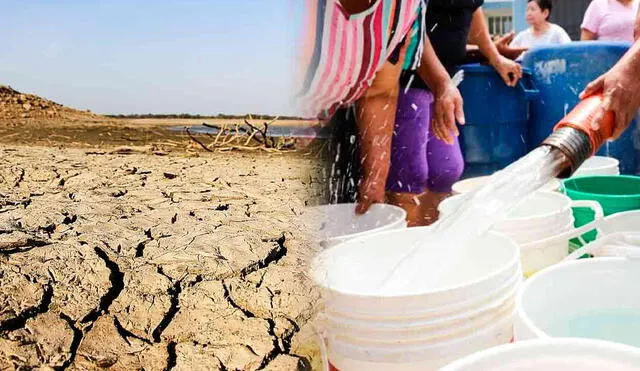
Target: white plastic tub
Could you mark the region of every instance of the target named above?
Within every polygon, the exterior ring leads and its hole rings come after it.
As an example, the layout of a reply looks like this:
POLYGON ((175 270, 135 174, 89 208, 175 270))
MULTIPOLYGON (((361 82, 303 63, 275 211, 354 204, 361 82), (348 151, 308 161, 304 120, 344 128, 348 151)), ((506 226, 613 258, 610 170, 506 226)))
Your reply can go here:
POLYGON ((332 365, 340 371, 418 371, 435 370, 455 360, 482 350, 510 342, 513 336, 513 319, 511 314, 489 326, 465 336, 451 340, 429 344, 408 346, 404 344, 395 347, 386 345, 377 347, 342 341, 328 339, 329 359, 332 365))
POLYGON ((620 175, 619 165, 619 161, 617 159, 610 157, 596 156, 592 156, 585 161, 576 171, 572 177, 588 176, 597 175, 620 175))
POLYGON ((540 338, 563 337, 592 338, 640 346, 640 298, 635 289, 640 281, 640 260, 620 258, 593 258, 562 263, 538 273, 525 283, 516 300, 517 317, 515 327, 516 341, 540 338))
POLYGON ((367 343, 380 343, 395 344, 434 341, 439 339, 459 337, 485 327, 513 313, 517 286, 501 298, 476 309, 460 313, 427 320, 415 319, 394 322, 384 321, 357 321, 350 319, 326 315, 326 329, 339 337, 367 343))
MULTIPOLYGON (((473 248, 456 263, 456 269, 446 271, 437 283, 431 289, 408 287, 402 292, 380 291, 380 286, 395 264, 403 259, 416 243, 424 243, 421 253, 427 258, 431 254, 438 255, 445 246, 430 246, 425 238, 429 234, 430 226, 376 233, 351 240, 321 252, 313 263, 312 276, 321 289, 325 310, 334 323, 324 328, 329 350, 329 360, 339 371, 368 370, 391 370, 404 371, 434 369, 467 354, 512 340, 513 323, 513 294, 521 278, 518 246, 508 238, 497 234, 489 233, 477 239, 473 248), (461 327, 456 330, 456 321, 461 327)), ((436 259, 424 259, 424 271, 435 269, 436 259)))
POLYGON ((440 371, 570 371, 640 371, 640 350, 636 348, 614 343, 603 341, 580 339, 549 339, 524 342, 500 346, 474 354, 459 360, 441 369, 440 371))
MULTIPOLYGON (((468 193, 480 186, 484 185, 491 176, 483 176, 481 177, 477 177, 465 179, 455 183, 452 187, 452 194, 463 194, 468 193)), ((561 182, 557 179, 553 179, 542 187, 541 191, 555 192, 559 192, 561 188, 561 182)))
MULTIPOLYGON (((325 304, 329 310, 345 313, 352 313, 356 316, 376 316, 380 314, 403 317, 415 313, 423 313, 434 307, 450 305, 482 296, 493 291, 520 272, 519 248, 513 241, 500 235, 489 233, 478 239, 473 249, 458 262, 459 268, 451 272, 439 282, 439 286, 430 290, 417 292, 410 286, 403 292, 381 293, 379 289, 395 264, 403 259, 416 243, 422 243, 431 227, 417 227, 378 233, 348 241, 324 251, 315 258, 312 264, 312 277, 321 290, 325 304)), ((436 256, 445 246, 431 246, 426 243, 422 250, 426 255, 432 251, 436 256)), ((434 262, 426 259, 424 269, 429 270, 434 262)))
MULTIPOLYGON (((525 276, 529 276, 542 269, 562 261, 569 253, 569 240, 591 229, 592 224, 584 228, 574 229, 574 220, 571 207, 585 207, 593 209, 597 220, 602 220, 604 211, 596 201, 575 201, 560 193, 544 192, 538 192, 523 200, 511 213, 508 218, 497 223, 491 230, 504 234, 519 244, 521 251, 522 270, 525 276)), ((460 196, 453 196, 443 201, 439 207, 441 217, 445 217, 456 208, 461 200, 460 196)))
MULTIPOLYGON (((565 195, 559 193, 545 192, 537 192, 521 202, 513 209, 508 218, 500 221, 493 227, 493 231, 505 234, 519 243, 528 243, 543 239, 567 231, 567 226, 573 223, 572 207, 587 207, 595 210, 597 214, 602 215, 602 209, 597 202, 587 201, 574 201, 565 195)), ((461 196, 451 196, 440 203, 439 210, 441 217, 446 217, 456 209, 462 200, 461 196)))
POLYGON ((370 208, 364 215, 357 215, 355 211, 356 205, 351 203, 335 204, 318 206, 309 211, 307 218, 311 218, 314 220, 308 221, 310 225, 314 226, 321 244, 325 247, 331 247, 348 240, 370 234, 384 231, 407 228, 406 218, 407 214, 402 208, 393 205, 385 204, 374 204, 370 208))
POLYGON ((347 322, 365 324, 373 321, 379 324, 384 323, 388 323, 392 326, 408 326, 412 325, 417 321, 439 320, 446 317, 455 316, 464 313, 471 315, 475 314, 487 307, 494 305, 496 301, 500 301, 506 295, 512 292, 514 288, 519 286, 523 280, 520 271, 516 270, 512 277, 506 280, 497 287, 484 293, 448 304, 442 305, 429 305, 414 311, 409 311, 399 312, 395 310, 392 312, 387 312, 382 310, 378 310, 368 315, 362 315, 352 311, 344 312, 338 311, 331 301, 327 302, 328 306, 325 309, 325 313, 334 317, 338 317, 347 322))
POLYGON ((640 232, 640 210, 633 210, 614 214, 607 217, 599 224, 599 228, 602 233, 606 235, 618 232, 640 232))

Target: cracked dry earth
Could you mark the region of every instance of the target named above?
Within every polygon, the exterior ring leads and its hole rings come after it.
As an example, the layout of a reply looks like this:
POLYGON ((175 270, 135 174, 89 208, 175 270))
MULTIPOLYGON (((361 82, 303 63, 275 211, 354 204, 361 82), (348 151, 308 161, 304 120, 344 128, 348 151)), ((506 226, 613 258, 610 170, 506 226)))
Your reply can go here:
POLYGON ((89 152, 85 150, 1 145, 0 150, 0 370, 96 370, 305 370, 318 361, 305 325, 313 316, 318 296, 307 276, 305 267, 314 250, 297 219, 306 204, 314 200, 314 158, 298 154, 207 154, 197 157, 181 155, 158 156, 142 154, 114 155, 89 152))

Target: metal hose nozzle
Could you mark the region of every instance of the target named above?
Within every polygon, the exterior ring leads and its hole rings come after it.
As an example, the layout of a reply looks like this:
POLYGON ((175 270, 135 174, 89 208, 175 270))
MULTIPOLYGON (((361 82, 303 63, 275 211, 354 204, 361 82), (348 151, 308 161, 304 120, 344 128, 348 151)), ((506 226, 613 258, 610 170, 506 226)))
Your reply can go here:
POLYGON ((566 178, 572 175, 582 164, 586 159, 593 155, 607 139, 612 137, 614 126, 614 115, 612 111, 605 112, 599 123, 599 127, 595 128, 592 124, 596 120, 596 116, 601 112, 603 98, 602 94, 597 94, 586 98, 579 102, 577 106, 556 125, 552 134, 544 140, 543 145, 547 145, 557 149, 563 153, 569 159, 567 166, 557 177, 566 178))
POLYGON ((559 178, 568 178, 579 168, 586 159, 590 157, 592 152, 591 143, 587 134, 580 130, 570 127, 563 127, 554 131, 550 136, 546 138, 542 144, 552 147, 562 152, 569 159, 569 166, 558 175, 559 178))

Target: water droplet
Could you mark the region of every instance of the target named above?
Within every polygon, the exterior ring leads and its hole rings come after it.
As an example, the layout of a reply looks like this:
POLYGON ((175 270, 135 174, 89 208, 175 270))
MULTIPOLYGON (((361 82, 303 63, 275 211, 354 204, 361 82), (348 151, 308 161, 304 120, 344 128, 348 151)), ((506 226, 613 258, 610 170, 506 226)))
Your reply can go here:
POLYGON ((409 79, 406 86, 404 90, 405 95, 406 94, 410 88, 412 84, 414 79, 414 75, 412 74, 409 78, 409 79))

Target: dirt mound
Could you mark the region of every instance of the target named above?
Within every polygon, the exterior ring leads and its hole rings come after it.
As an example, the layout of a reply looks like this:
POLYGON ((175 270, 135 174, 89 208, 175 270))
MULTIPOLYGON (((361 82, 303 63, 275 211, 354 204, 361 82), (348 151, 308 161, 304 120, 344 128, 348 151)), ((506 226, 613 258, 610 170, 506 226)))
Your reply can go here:
POLYGON ((95 121, 105 117, 97 115, 90 112, 78 110, 66 107, 60 104, 32 94, 26 94, 15 90, 8 86, 0 85, 0 119, 65 119, 95 121))

